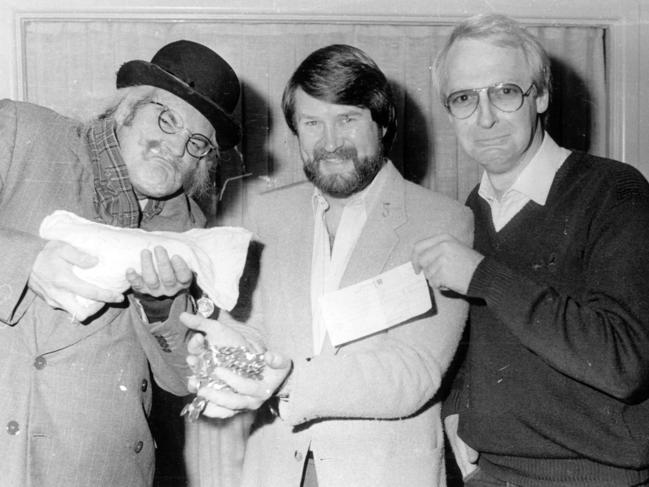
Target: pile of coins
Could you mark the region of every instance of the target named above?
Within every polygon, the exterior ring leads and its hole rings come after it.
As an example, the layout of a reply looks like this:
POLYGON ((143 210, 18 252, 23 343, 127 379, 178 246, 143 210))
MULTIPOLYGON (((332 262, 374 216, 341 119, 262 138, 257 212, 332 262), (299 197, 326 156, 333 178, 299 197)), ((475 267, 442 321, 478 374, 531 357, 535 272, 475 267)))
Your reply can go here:
MULTIPOLYGON (((206 348, 198 357, 196 362, 192 367, 193 377, 197 380, 199 389, 206 386, 219 390, 230 387, 215 375, 215 370, 219 367, 228 369, 244 377, 256 380, 262 380, 265 363, 263 353, 250 352, 246 347, 218 346, 211 345, 206 341, 206 348)), ((187 414, 190 420, 195 421, 207 405, 207 400, 197 395, 191 403, 186 405, 181 412, 181 416, 187 414)))

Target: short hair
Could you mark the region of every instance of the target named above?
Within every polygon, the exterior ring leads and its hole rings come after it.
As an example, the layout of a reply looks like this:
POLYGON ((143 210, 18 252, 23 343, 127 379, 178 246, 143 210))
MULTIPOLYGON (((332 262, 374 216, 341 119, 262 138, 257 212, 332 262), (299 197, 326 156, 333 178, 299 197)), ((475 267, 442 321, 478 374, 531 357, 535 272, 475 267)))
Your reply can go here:
POLYGON ((312 97, 330 103, 362 107, 370 110, 373 121, 386 130, 382 140, 383 149, 385 153, 389 151, 396 133, 396 111, 392 91, 386 77, 374 61, 363 51, 355 47, 342 44, 335 44, 315 50, 300 64, 287 83, 282 96, 282 108, 287 124, 293 133, 297 134, 294 117, 295 113, 295 91, 299 88, 312 97))
MULTIPOLYGON (((155 95, 161 89, 146 85, 139 85, 118 89, 115 96, 101 115, 97 118, 102 119, 113 118, 118 127, 130 125, 139 109, 155 99, 155 95)), ((217 166, 220 156, 217 144, 213 141, 212 142, 217 147, 216 151, 211 152, 206 156, 199 159, 197 166, 190 180, 186 181, 183 186, 184 191, 189 195, 197 197, 205 194, 211 188, 210 171, 217 166)))
POLYGON ((516 21, 506 16, 498 14, 487 14, 474 16, 458 24, 452 32, 435 60, 433 72, 434 83, 440 99, 444 102, 447 79, 447 60, 449 51, 454 44, 465 39, 483 40, 497 46, 521 49, 530 69, 533 81, 539 94, 546 92, 551 96, 551 77, 550 60, 544 48, 537 38, 516 21))

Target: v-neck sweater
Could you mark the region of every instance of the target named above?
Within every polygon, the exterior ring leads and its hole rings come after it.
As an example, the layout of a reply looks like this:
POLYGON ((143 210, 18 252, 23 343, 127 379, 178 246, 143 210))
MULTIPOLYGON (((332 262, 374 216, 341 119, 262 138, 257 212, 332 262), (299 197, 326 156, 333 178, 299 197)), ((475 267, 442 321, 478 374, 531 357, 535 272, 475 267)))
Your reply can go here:
POLYGON ((484 256, 471 281, 468 293, 472 300, 469 343, 465 363, 453 386, 444 414, 460 413, 460 437, 480 453, 480 467, 500 478, 525 486, 629 486, 649 478, 649 185, 638 171, 626 164, 581 153, 572 153, 557 172, 544 207, 531 201, 497 233, 493 226, 489 206, 474 189, 466 204, 474 211, 476 225, 474 247, 484 256))

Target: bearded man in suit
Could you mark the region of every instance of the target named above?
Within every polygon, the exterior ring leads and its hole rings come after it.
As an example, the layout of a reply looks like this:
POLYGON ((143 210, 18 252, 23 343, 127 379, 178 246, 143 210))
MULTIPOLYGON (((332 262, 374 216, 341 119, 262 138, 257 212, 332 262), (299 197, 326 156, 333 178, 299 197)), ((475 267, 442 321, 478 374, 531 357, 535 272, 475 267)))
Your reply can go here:
MULTIPOLYGON (((245 452, 243 486, 314 486, 331 487, 407 485, 413 487, 445 486, 440 405, 435 396, 461 336, 467 312, 467 303, 435 291, 434 308, 401 324, 333 347, 318 301, 325 294, 368 279, 409 262, 414 243, 431 234, 447 232, 471 246, 473 218, 461 204, 405 180, 387 157, 396 129, 395 106, 388 81, 375 62, 362 51, 349 45, 332 45, 313 52, 297 68, 283 93, 283 109, 288 126, 296 134, 308 181, 262 194, 247 214, 247 227, 255 232, 263 248, 250 318, 242 326, 225 315, 217 322, 185 314, 180 317, 189 326, 205 331, 212 344, 243 345, 266 352, 267 366, 262 380, 248 379, 219 370, 219 374, 234 390, 201 389, 198 393, 210 400, 204 412, 207 416, 228 417, 244 410, 259 410, 245 452)), ((199 355, 204 340, 198 334, 190 343, 190 351, 199 355)))
POLYGON ((66 210, 93 221, 121 227, 182 232, 204 224, 205 218, 190 197, 205 181, 219 151, 236 145, 240 130, 230 116, 239 96, 239 81, 230 66, 210 48, 190 41, 178 41, 162 47, 150 62, 135 60, 123 64, 117 74, 118 95, 114 106, 92 123, 83 124, 36 105, 5 100, 0 103, 0 241, 2 245, 0 283, 0 418, 5 433, 0 445, 3 468, 0 486, 141 487, 152 485, 155 449, 146 419, 151 406, 150 369, 160 387, 177 394, 186 394, 186 330, 178 321, 178 314, 193 307, 187 291, 194 277, 183 258, 168 255, 163 247, 141 253, 141 274, 129 269, 126 276, 132 287, 125 296, 84 282, 74 272, 74 267, 89 268, 97 263, 97 258, 61 241, 46 241, 39 237, 40 221, 55 210, 66 210), (94 305, 73 317, 64 310, 79 296, 93 300, 94 305))

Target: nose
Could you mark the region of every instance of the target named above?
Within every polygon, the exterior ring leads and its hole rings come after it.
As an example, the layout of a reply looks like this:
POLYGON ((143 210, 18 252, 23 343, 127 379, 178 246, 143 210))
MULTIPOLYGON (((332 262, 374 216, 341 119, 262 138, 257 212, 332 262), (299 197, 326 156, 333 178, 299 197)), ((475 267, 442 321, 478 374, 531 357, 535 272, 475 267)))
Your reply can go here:
POLYGON ((484 128, 490 128, 496 123, 497 119, 495 111, 495 107, 493 106, 488 98, 487 92, 485 90, 479 94, 478 113, 478 125, 484 128))
POLYGON ((186 149, 186 144, 189 136, 185 132, 185 130, 181 130, 174 134, 165 134, 166 136, 164 141, 164 145, 171 154, 176 157, 183 157, 185 153, 186 149))
POLYGON ((324 128, 323 139, 323 143, 324 149, 331 153, 341 146, 341 138, 339 132, 334 124, 326 124, 324 128))

